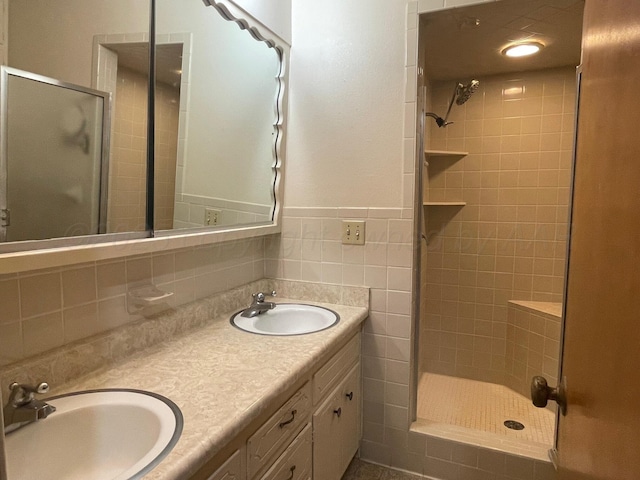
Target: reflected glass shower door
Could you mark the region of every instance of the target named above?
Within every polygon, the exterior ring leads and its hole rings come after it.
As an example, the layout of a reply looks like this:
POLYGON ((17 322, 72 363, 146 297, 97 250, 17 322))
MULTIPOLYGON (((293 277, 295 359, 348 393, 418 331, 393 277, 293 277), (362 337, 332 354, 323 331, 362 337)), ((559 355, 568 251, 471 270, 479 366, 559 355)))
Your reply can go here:
POLYGON ((6 209, 2 232, 3 241, 35 240, 105 233, 108 155, 104 133, 109 131, 107 111, 110 103, 110 94, 89 89, 9 68, 3 66, 2 79, 3 106, 2 113, 3 128, 2 169, 2 209, 6 209))

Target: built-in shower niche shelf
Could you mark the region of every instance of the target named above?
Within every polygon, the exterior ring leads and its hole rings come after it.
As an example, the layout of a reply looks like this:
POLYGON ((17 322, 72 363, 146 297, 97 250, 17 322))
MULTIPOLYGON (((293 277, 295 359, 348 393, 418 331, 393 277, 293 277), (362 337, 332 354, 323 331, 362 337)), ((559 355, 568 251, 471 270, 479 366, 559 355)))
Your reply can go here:
POLYGON ((426 149, 424 153, 428 156, 431 157, 463 157, 468 155, 468 152, 457 151, 453 151, 435 150, 426 149))
POLYGON ((428 201, 423 203, 423 206, 428 207, 461 207, 466 206, 466 202, 432 202, 428 201))

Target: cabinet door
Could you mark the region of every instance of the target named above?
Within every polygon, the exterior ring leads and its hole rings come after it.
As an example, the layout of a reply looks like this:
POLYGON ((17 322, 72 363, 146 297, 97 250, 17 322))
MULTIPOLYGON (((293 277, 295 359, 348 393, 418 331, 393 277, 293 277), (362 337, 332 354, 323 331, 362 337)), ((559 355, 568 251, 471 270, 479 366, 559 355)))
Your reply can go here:
POLYGON ((340 392, 334 391, 322 404, 313 415, 313 478, 316 480, 339 480, 341 475, 339 471, 340 446, 339 437, 339 423, 340 419, 337 412, 341 412, 340 407, 340 392))
POLYGON ((361 427, 361 406, 360 365, 359 361, 316 411, 313 417, 313 472, 315 480, 340 480, 359 447, 361 427))
POLYGON ((240 451, 238 450, 219 468, 212 475, 208 477, 208 480, 245 480, 244 469, 242 466, 242 456, 240 451))
POLYGON ((341 448, 340 449, 340 473, 344 473, 359 447, 361 435, 361 386, 360 363, 357 363, 349 373, 344 381, 340 390, 342 405, 342 414, 340 418, 339 432, 341 448))

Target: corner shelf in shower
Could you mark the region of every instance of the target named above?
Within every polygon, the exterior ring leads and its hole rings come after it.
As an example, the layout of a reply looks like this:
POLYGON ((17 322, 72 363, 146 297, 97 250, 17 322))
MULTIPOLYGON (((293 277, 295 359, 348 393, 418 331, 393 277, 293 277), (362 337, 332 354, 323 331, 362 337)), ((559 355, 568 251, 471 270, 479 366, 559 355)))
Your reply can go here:
POLYGON ((430 202, 428 201, 423 203, 423 206, 428 207, 432 207, 441 206, 445 207, 448 206, 459 207, 466 206, 466 202, 430 202))
POLYGON ((456 151, 433 150, 426 149, 424 153, 431 157, 463 157, 468 155, 468 152, 456 151))
MULTIPOLYGON (((468 152, 425 149, 425 161, 428 165, 427 159, 437 158, 448 159, 451 163, 440 165, 446 169, 453 163, 468 155, 468 152)), ((423 201, 423 207, 462 207, 466 206, 466 202, 458 201, 450 202, 452 201, 423 201)))

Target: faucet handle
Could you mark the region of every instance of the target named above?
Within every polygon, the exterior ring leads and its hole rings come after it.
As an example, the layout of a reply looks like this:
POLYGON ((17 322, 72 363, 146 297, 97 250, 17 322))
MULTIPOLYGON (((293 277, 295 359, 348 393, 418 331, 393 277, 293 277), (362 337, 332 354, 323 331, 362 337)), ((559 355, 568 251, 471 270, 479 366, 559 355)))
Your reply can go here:
MULTIPOLYGON (((265 295, 263 292, 260 292, 252 294, 252 297, 256 303, 263 303, 265 300, 265 295)), ((270 296, 274 297, 276 296, 276 292, 275 290, 270 293, 270 296)))
POLYGON ((19 388, 28 393, 34 393, 32 394, 38 393, 42 394, 48 392, 50 388, 49 384, 45 382, 42 382, 35 386, 28 385, 24 384, 18 384, 17 382, 13 382, 9 387, 11 391, 12 390, 19 388))
POLYGON ((9 385, 11 392, 9 402, 17 406, 26 404, 33 400, 36 393, 42 394, 48 392, 50 388, 48 383, 42 382, 34 386, 33 385, 21 384, 14 382, 9 385))

